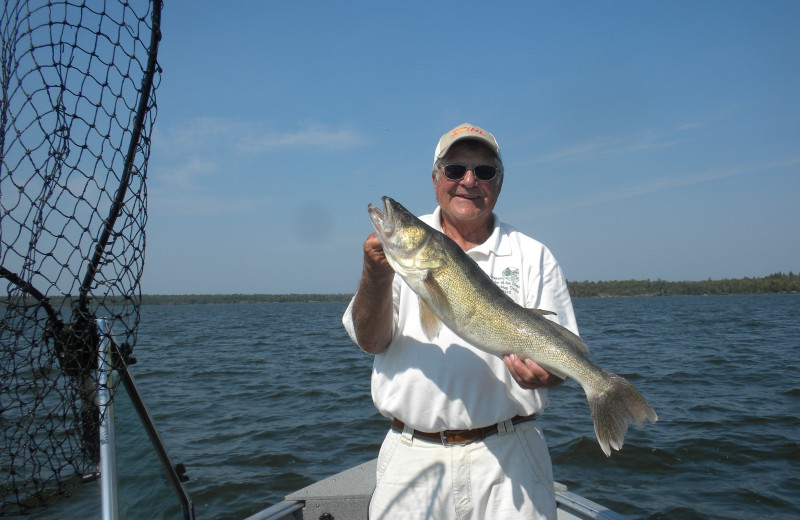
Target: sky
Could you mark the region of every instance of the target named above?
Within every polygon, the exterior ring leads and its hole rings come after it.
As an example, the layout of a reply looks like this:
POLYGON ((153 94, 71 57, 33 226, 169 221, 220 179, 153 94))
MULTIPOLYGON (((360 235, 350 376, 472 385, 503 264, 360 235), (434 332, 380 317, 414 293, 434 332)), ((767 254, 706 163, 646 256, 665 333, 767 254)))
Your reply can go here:
POLYGON ((142 288, 144 294, 349 293, 356 289, 361 272, 364 239, 372 230, 366 207, 388 194, 416 214, 430 213, 436 207, 430 175, 434 149, 441 134, 466 121, 494 133, 503 153, 505 180, 495 214, 550 247, 569 280, 697 280, 762 276, 800 270, 800 3, 795 1, 441 2, 314 2, 165 0, 159 61, 164 73, 156 93, 158 106, 148 173, 147 246, 142 288))

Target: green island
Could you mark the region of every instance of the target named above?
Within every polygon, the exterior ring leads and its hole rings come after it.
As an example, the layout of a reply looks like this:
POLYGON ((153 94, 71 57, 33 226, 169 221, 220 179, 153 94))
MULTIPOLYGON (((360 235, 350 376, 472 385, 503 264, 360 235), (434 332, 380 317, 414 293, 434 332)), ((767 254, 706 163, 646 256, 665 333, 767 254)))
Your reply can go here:
MULTIPOLYGON (((718 295, 795 293, 800 292, 800 274, 788 273, 778 273, 758 278, 751 278, 693 281, 636 280, 581 282, 568 281, 569 292, 573 298, 590 297, 674 296, 679 295, 718 295)), ((338 293, 336 294, 208 294, 186 295, 143 295, 141 303, 147 305, 207 304, 282 303, 346 302, 350 300, 352 293, 338 293)))

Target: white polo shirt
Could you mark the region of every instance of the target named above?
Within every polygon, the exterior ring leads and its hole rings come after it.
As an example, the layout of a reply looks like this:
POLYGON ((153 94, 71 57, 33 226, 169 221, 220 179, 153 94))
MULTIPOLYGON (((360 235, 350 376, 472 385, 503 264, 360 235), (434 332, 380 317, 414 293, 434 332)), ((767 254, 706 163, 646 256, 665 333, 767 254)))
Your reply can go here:
MULTIPOLYGON (((375 355, 371 384, 373 402, 383 416, 399 419, 409 426, 422 431, 434 432, 450 429, 467 429, 491 425, 519 415, 524 416, 542 412, 547 405, 546 389, 525 390, 515 382, 501 358, 486 353, 468 344, 443 325, 438 336, 431 342, 425 336, 419 318, 419 298, 399 276, 395 275, 393 282, 394 323, 391 343, 383 353, 375 355)), ((484 243, 467 252, 507 295, 524 307, 554 311, 556 316, 547 316, 578 335, 578 330, 565 278, 553 255, 544 245, 502 222, 495 216, 495 226, 492 234, 484 243)), ((353 324, 352 299, 343 317, 343 323, 351 339, 357 343, 353 324)), ((419 218, 441 232, 440 210, 438 206, 433 213, 419 218)))

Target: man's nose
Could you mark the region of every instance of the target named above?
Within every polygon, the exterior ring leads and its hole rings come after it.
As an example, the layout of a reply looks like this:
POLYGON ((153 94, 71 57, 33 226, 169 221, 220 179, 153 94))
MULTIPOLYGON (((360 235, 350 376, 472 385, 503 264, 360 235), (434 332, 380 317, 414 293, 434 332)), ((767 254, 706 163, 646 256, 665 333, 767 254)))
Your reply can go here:
POLYGON ((478 180, 474 173, 473 169, 467 169, 463 178, 462 177, 461 183, 467 186, 474 186, 478 184, 478 180))

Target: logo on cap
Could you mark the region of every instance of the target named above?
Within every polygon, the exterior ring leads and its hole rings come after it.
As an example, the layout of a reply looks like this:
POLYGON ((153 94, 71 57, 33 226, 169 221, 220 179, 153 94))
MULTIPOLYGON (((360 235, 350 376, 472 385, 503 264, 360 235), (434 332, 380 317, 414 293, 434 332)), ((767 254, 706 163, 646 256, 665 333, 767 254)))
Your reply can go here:
POLYGON ((485 133, 482 129, 470 126, 464 126, 454 129, 450 136, 455 136, 463 132, 472 132, 485 137, 485 133))

